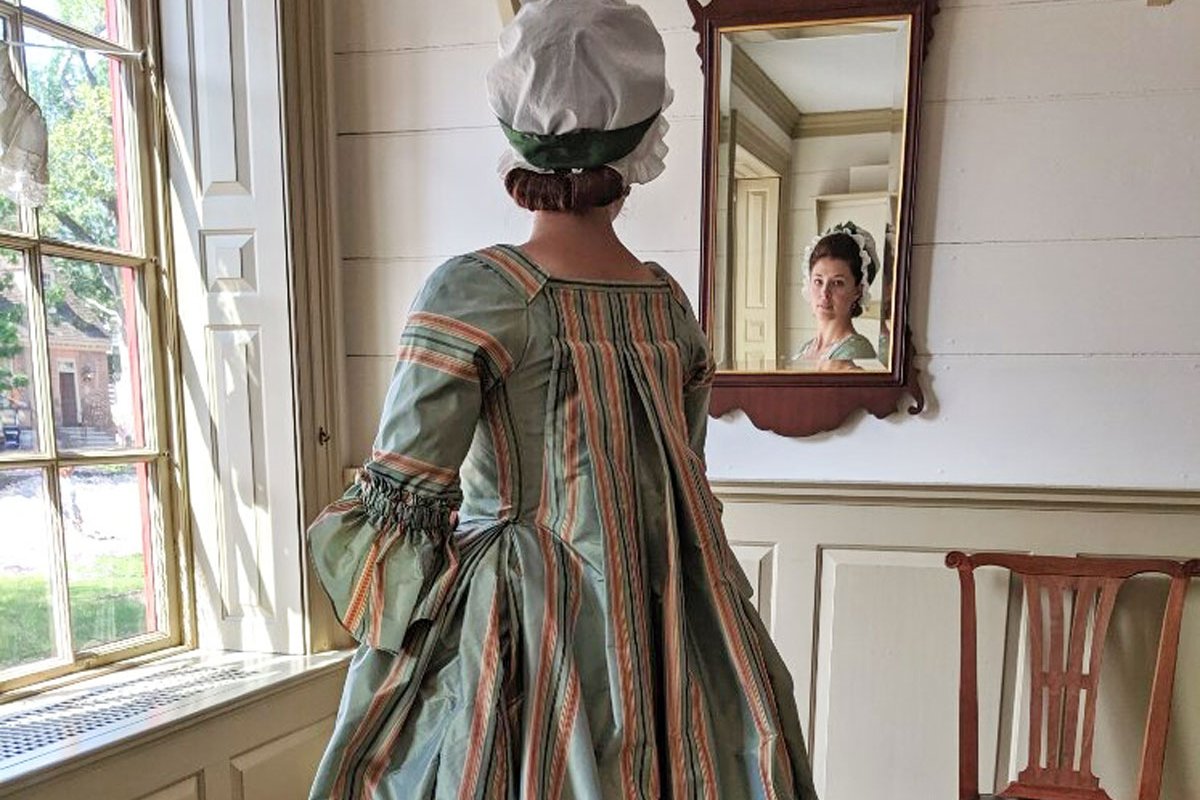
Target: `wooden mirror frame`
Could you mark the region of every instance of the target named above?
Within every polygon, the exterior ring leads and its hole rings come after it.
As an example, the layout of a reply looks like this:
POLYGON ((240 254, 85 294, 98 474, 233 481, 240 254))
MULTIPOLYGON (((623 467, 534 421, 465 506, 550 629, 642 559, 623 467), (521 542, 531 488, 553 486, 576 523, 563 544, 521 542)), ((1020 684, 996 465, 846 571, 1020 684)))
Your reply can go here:
POLYGON ((720 33, 724 28, 908 15, 911 20, 905 127, 897 250, 895 254, 895 296, 893 325, 894 337, 890 372, 870 373, 716 372, 709 414, 716 417, 741 408, 757 427, 788 436, 806 436, 839 428, 853 412, 863 408, 880 419, 895 413, 906 395, 913 397, 907 413, 915 415, 924 410, 925 400, 914 364, 908 305, 916 179, 922 67, 933 31, 932 18, 938 11, 939 0, 712 0, 705 6, 697 0, 688 0, 700 39, 698 49, 705 78, 703 202, 702 206, 700 322, 711 336, 713 263, 716 233, 714 221, 718 162, 719 84, 714 65, 719 64, 720 33))

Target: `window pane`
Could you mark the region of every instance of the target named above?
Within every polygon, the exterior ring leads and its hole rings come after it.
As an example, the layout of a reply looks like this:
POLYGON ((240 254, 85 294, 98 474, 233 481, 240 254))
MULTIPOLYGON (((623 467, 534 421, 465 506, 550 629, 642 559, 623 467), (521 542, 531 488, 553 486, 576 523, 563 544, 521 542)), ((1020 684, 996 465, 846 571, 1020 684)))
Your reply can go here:
POLYGON ((56 440, 60 449, 77 451, 137 448, 144 447, 143 393, 137 323, 138 303, 137 275, 132 269, 61 258, 45 258, 43 269, 56 440))
POLYGON ((0 517, 4 522, 0 527, 0 671, 55 656, 54 619, 49 566, 50 562, 51 530, 44 474, 39 470, 0 470, 0 517))
POLYGON ((18 206, 10 199, 6 196, 0 195, 0 229, 19 232, 23 230, 22 220, 18 206))
MULTIPOLYGON (((127 136, 124 118, 124 69, 117 59, 84 50, 29 47, 25 52, 30 92, 42 108, 49 130, 49 200, 39 211, 39 222, 42 235, 69 241, 131 251, 133 218, 130 207, 131 187, 129 163, 131 138, 127 136)), ((41 32, 27 28, 27 42, 65 47, 68 43, 41 32)))
POLYGON ((118 13, 124 6, 123 0, 23 0, 22 4, 25 9, 37 11, 84 32, 107 38, 113 41, 118 41, 119 20, 118 13))
POLYGON ((60 469, 63 521, 65 534, 72 630, 76 651, 93 648, 158 629, 153 563, 155 542, 149 508, 149 470, 146 464, 130 465, 101 465, 60 469))
POLYGON ((37 438, 37 407, 34 388, 32 350, 30 345, 29 326, 31 315, 28 286, 23 257, 16 251, 0 248, 0 455, 39 449, 37 438))

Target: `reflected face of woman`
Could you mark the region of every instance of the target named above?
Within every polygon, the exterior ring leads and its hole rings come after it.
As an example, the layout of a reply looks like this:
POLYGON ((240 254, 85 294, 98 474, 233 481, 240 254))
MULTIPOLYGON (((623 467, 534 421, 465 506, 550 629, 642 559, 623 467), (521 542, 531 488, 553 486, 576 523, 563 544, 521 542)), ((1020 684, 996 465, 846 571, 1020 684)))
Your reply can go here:
POLYGON ((808 284, 810 303, 813 311, 818 319, 839 319, 850 320, 853 306, 860 296, 861 291, 848 264, 841 259, 821 258, 813 265, 810 271, 808 284))

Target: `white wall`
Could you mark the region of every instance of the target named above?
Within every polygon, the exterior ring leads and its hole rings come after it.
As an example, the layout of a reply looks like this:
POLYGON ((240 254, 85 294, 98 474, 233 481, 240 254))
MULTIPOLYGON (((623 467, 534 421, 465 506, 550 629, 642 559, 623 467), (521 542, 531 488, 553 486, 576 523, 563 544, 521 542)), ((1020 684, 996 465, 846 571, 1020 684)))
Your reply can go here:
MULTIPOLYGON (((925 78, 913 276, 913 328, 931 407, 920 418, 859 419, 836 433, 793 441, 757 430, 738 415, 711 424, 709 464, 714 477, 774 479, 1128 487, 1200 488, 1200 425, 1195 416, 1200 387, 1200 317, 1191 311, 1200 289, 1200 51, 1200 5, 1180 0, 1160 9, 1136 0, 1025 1, 943 0, 925 78)), ((407 303, 423 275, 446 256, 499 240, 523 240, 527 217, 508 202, 493 169, 503 143, 486 105, 482 86, 500 19, 493 0, 449 0, 436 4, 357 0, 340 4, 336 44, 341 226, 350 407, 343 457, 352 464, 367 452, 407 303)), ((698 287, 702 85, 690 15, 683 0, 651 0, 646 6, 664 32, 676 102, 669 112, 671 153, 666 176, 633 194, 621 230, 640 255, 661 261, 695 292, 698 287)))

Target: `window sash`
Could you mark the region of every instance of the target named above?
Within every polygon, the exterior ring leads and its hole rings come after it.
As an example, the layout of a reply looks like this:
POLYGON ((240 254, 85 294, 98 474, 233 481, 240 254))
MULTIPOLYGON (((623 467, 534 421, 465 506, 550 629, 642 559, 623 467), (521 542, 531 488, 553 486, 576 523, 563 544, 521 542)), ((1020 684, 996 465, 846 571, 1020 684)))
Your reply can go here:
MULTIPOLYGON (((50 573, 58 656, 0 672, 0 697, 9 690, 178 645, 183 642, 181 564, 186 561, 177 496, 177 461, 171 457, 169 444, 177 440, 179 386, 169 365, 175 365, 174 339, 165 323, 166 279, 159 258, 159 235, 164 219, 165 165, 160 162, 163 124, 146 52, 133 48, 140 43, 156 41, 145 32, 153 29, 154 10, 138 0, 123 4, 118 23, 119 41, 91 35, 30 9, 19 9, 11 0, 0 0, 0 18, 4 18, 10 42, 23 42, 26 30, 36 30, 69 44, 100 52, 123 62, 123 109, 129 179, 128 191, 131 252, 39 236, 35 210, 23 209, 24 231, 0 231, 0 245, 24 253, 31 291, 29 330, 32 380, 40 405, 38 418, 41 452, 0 455, 0 469, 40 469, 45 477, 47 501, 52 509, 53 561, 50 573), (53 402, 49 384, 53 376, 42 293, 43 259, 54 257, 134 270, 138 279, 136 323, 142 386, 144 446, 136 449, 77 452, 61 450, 54 433, 53 402), (70 644, 67 569, 59 470, 63 467, 146 463, 151 476, 149 486, 158 630, 75 653, 70 644)), ((19 76, 25 80, 25 60, 18 50, 19 76)))
POLYGON ((131 47, 131 43, 145 40, 136 29, 137 13, 141 0, 128 0, 119 6, 117 19, 119 36, 114 38, 100 36, 83 31, 40 11, 19 5, 13 0, 0 0, 0 15, 15 21, 21 21, 50 32, 60 38, 66 38, 82 47, 105 51, 112 51, 115 56, 137 58, 142 54, 131 47))

